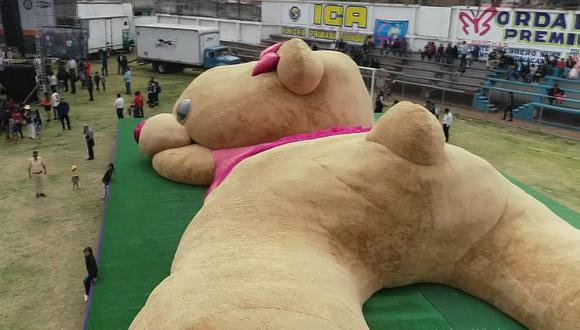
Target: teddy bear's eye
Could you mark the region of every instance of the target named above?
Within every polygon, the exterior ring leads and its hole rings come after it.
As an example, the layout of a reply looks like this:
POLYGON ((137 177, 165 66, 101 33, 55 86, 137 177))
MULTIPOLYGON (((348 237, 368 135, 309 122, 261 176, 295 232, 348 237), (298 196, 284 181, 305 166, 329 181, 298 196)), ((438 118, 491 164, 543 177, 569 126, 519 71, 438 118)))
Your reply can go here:
POLYGON ((186 120, 191 108, 191 100, 189 99, 183 99, 180 103, 177 109, 177 118, 180 123, 182 123, 186 120))

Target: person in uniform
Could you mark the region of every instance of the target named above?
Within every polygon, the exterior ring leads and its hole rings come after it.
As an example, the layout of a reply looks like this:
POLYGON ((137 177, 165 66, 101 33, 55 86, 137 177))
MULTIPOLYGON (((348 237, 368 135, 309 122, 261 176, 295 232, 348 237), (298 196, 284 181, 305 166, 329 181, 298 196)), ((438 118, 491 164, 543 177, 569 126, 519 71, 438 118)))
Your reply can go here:
POLYGON ((36 194, 36 198, 41 197, 46 197, 43 191, 44 185, 44 177, 47 173, 46 167, 42 159, 38 154, 38 151, 33 151, 32 156, 28 161, 29 164, 28 169, 29 179, 33 180, 35 186, 36 194))

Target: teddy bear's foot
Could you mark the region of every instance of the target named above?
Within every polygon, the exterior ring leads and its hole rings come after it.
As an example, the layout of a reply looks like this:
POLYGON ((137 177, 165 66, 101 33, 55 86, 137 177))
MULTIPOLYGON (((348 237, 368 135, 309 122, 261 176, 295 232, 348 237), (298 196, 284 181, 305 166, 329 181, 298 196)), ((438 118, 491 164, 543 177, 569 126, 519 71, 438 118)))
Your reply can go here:
POLYGON ((501 309, 531 329, 577 329, 580 325, 580 283, 578 279, 580 272, 580 232, 556 216, 543 205, 521 191, 508 201, 508 203, 501 218, 495 227, 469 251, 457 265, 455 275, 450 284, 485 300, 501 309))

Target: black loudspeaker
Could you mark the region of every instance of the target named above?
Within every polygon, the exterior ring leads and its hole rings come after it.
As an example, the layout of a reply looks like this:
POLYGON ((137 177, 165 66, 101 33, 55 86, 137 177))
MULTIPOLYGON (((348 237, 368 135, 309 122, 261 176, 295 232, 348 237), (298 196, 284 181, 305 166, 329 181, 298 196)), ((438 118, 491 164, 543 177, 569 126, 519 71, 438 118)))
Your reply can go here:
POLYGON ((33 65, 29 64, 13 64, 4 67, 4 70, 0 71, 0 82, 6 91, 7 97, 9 97, 20 103, 25 101, 28 96, 27 104, 28 103, 38 102, 37 91, 33 92, 36 86, 36 73, 33 65))
POLYGON ((9 46, 15 47, 22 51, 24 45, 24 37, 20 20, 19 9, 19 1, 13 0, 0 0, 0 12, 4 33, 5 39, 5 43, 9 46))

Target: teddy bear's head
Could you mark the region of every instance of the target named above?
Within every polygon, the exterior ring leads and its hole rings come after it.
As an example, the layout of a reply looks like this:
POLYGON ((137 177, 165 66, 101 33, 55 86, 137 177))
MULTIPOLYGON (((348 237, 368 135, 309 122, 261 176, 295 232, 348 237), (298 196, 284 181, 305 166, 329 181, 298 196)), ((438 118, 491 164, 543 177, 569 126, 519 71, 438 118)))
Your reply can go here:
POLYGON ((357 126, 370 127, 372 123, 372 106, 367 90, 356 65, 349 57, 339 52, 329 51, 312 51, 301 39, 293 39, 282 44, 276 45, 263 52, 260 61, 214 68, 197 77, 183 92, 175 104, 171 114, 163 114, 150 118, 142 128, 139 138, 140 149, 146 154, 151 156, 163 150, 197 144, 212 150, 248 146, 276 140, 284 136, 342 126, 357 126))

